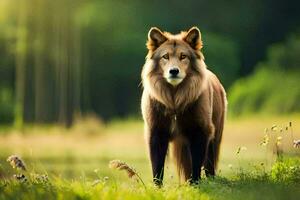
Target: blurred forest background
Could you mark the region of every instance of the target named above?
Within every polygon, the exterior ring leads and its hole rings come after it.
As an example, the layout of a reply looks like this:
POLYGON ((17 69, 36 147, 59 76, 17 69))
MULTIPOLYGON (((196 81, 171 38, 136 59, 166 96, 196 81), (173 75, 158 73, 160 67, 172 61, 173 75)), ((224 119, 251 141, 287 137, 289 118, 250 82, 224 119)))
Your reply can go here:
POLYGON ((148 30, 153 26, 175 33, 197 25, 201 29, 204 46, 204 53, 208 67, 219 76, 228 93, 229 103, 229 113, 232 117, 248 114, 287 114, 300 112, 300 14, 299 10, 300 2, 295 0, 272 0, 224 1, 220 0, 200 1, 164 1, 154 0, 150 1, 128 0, 121 1, 93 0, 0 0, 0 124, 12 124, 19 126, 29 123, 59 123, 71 126, 75 116, 94 113, 104 120, 140 115, 140 98, 142 89, 139 85, 142 66, 147 52, 145 46, 148 30))

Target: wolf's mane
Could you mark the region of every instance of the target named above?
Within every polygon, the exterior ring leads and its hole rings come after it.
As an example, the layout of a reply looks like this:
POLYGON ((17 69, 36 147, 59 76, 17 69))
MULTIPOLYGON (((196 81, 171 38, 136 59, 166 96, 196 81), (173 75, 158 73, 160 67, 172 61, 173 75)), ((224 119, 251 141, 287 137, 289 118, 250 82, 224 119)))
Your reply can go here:
POLYGON ((201 94, 207 86, 206 66, 203 60, 195 58, 191 62, 193 70, 190 70, 187 74, 185 78, 178 86, 174 87, 168 83, 166 81, 160 72, 156 70, 158 63, 154 60, 148 57, 142 71, 142 80, 144 89, 148 92, 150 96, 166 106, 168 109, 179 111, 183 111, 187 105, 197 100, 201 94))

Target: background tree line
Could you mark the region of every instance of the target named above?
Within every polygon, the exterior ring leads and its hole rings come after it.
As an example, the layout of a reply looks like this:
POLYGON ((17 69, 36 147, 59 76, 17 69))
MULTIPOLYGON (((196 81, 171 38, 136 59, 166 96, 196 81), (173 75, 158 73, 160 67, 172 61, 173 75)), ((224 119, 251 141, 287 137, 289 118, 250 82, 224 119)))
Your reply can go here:
POLYGON ((123 1, 69 0, 1 0, 0 8, 0 123, 14 123, 20 126, 26 123, 41 123, 58 122, 71 126, 74 116, 92 112, 107 120, 116 117, 125 117, 131 115, 139 115, 139 106, 141 91, 140 84, 140 73, 146 53, 145 43, 148 30, 153 26, 175 33, 197 25, 201 30, 204 43, 204 53, 208 67, 218 75, 229 92, 229 103, 233 115, 256 112, 287 113, 300 111, 300 103, 296 102, 300 94, 296 85, 300 79, 297 75, 299 68, 299 35, 300 15, 298 11, 300 3, 290 0, 285 1, 257 0, 224 2, 220 0, 202 1, 149 1, 127 0, 123 1))

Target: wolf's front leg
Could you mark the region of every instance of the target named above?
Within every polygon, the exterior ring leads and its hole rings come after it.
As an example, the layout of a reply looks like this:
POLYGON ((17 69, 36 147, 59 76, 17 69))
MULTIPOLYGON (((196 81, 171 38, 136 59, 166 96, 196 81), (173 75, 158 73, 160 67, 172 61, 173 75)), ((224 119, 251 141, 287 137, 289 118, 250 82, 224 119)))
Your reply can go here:
POLYGON ((203 133, 203 130, 198 129, 197 132, 195 132, 193 136, 190 140, 190 147, 192 162, 192 166, 191 183, 198 183, 198 182, 201 177, 201 168, 203 165, 206 158, 207 150, 208 148, 209 138, 207 134, 203 133))
POLYGON ((164 167, 165 159, 167 152, 169 140, 168 135, 168 133, 162 130, 153 130, 151 132, 149 140, 150 156, 152 166, 153 180, 153 181, 156 185, 161 186, 162 184, 164 172, 164 167))

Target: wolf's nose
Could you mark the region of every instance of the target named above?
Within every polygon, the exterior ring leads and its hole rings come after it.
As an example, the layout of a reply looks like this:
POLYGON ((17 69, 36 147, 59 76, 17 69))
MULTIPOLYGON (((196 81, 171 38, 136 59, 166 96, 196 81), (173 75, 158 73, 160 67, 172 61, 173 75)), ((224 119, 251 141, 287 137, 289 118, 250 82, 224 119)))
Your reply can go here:
POLYGON ((179 69, 177 68, 173 68, 169 70, 169 73, 174 77, 178 75, 179 71, 179 69))

